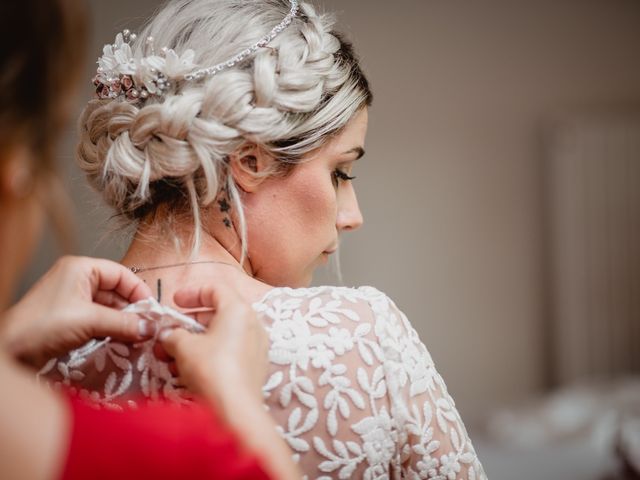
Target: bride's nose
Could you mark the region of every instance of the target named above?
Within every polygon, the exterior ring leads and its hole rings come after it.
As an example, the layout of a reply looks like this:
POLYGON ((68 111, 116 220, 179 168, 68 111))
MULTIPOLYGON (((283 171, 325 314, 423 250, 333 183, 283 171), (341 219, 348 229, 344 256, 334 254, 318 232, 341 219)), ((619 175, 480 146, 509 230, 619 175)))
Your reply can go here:
POLYGON ((338 206, 336 225, 338 231, 350 231, 359 228, 363 223, 363 217, 359 207, 355 191, 352 187, 343 190, 338 206))

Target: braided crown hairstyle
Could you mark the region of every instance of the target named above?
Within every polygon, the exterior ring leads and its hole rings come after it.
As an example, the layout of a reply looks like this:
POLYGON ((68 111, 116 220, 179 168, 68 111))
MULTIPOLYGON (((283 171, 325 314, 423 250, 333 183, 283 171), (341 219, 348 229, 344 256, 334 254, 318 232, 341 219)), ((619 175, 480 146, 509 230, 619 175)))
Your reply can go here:
MULTIPOLYGON (((339 132, 358 111, 371 104, 372 94, 350 43, 332 29, 333 21, 329 15, 318 15, 309 3, 301 3, 299 13, 278 37, 240 65, 198 82, 185 82, 175 94, 168 94, 162 99, 149 98, 142 106, 120 99, 102 99, 89 102, 80 120, 81 139, 77 151, 80 165, 93 185, 117 213, 132 221, 139 221, 162 206, 164 211, 176 214, 190 212, 194 221, 193 252, 198 250, 201 232, 200 210, 212 204, 223 187, 238 215, 244 257, 246 250, 246 228, 238 190, 227 168, 228 156, 250 141, 275 159, 275 174, 285 174, 307 154, 317 149, 339 132)), ((216 64, 253 44, 282 20, 291 7, 287 0, 179 0, 170 2, 151 19, 132 46, 134 54, 144 49, 144 38, 153 35, 156 45, 172 48, 179 54, 187 49, 195 50, 195 63, 204 66, 216 64)))

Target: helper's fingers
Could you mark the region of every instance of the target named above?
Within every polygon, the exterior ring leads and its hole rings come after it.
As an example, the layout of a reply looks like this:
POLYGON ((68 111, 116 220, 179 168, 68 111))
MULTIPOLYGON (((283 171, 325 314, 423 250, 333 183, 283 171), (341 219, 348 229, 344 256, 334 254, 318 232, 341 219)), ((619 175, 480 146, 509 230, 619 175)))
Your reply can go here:
POLYGON ((88 313, 87 322, 90 322, 89 329, 92 337, 111 337, 118 340, 134 342, 147 339, 153 336, 157 327, 154 321, 140 318, 136 314, 122 311, 100 305, 95 305, 88 313))
POLYGON ((188 341, 193 334, 181 328, 175 328, 163 330, 159 336, 159 340, 164 350, 170 357, 175 358, 180 355, 181 352, 188 348, 189 343, 188 341))
POLYGON ((122 309, 129 305, 128 301, 117 293, 112 291, 99 290, 101 291, 96 292, 93 298, 93 301, 98 304, 108 307, 116 309, 122 309))
POLYGON ((207 309, 209 310, 184 311, 186 312, 182 312, 187 315, 193 319, 197 322, 207 328, 210 325, 216 314, 215 310, 207 309))
POLYGON ((207 308, 217 310, 227 305, 241 300, 239 294, 234 288, 223 282, 219 282, 214 285, 210 283, 199 287, 186 287, 177 291, 174 296, 174 300, 176 304, 184 308, 207 308))
POLYGON ((146 284, 130 270, 120 264, 107 260, 89 258, 85 260, 93 298, 100 291, 112 291, 122 297, 130 304, 149 297, 153 295, 150 287, 146 284))

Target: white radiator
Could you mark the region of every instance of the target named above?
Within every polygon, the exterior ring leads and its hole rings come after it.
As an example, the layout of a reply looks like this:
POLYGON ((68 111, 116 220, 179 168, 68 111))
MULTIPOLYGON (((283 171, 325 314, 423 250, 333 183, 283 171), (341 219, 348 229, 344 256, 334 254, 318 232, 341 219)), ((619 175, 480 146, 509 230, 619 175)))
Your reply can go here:
POLYGON ((551 382, 559 384, 580 380, 611 378, 631 372, 640 372, 640 115, 577 120, 562 123, 553 131, 548 167, 546 204, 548 217, 549 341, 549 362, 551 382))

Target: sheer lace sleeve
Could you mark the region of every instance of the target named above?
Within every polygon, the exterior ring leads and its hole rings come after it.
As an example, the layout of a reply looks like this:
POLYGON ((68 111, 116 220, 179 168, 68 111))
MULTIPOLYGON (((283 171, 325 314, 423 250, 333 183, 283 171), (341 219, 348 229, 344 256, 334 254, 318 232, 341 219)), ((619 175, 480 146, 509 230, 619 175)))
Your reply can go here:
POLYGON ((459 414, 442 378, 436 370, 431 356, 406 317, 387 296, 378 292, 371 292, 369 300, 376 323, 376 329, 384 355, 383 362, 391 410, 398 432, 402 477, 428 479, 482 479, 486 477, 459 414))
POLYGON ((481 479, 485 476, 453 402, 426 349, 405 317, 387 296, 369 286, 358 289, 327 288, 307 289, 305 296, 296 296, 297 291, 285 289, 264 305, 261 311, 272 320, 270 324, 272 374, 265 388, 267 404, 280 425, 280 431, 296 454, 297 459, 309 478, 362 478, 481 479))

